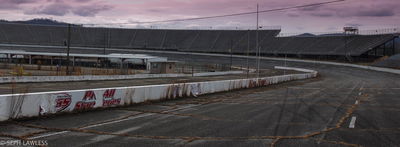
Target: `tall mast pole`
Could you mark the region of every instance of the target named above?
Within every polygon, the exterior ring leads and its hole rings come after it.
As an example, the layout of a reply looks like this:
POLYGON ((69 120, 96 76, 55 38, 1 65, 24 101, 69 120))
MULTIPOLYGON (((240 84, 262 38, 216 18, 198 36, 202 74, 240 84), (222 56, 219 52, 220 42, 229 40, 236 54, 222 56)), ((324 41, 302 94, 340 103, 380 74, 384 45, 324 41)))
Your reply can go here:
POLYGON ((249 78, 249 70, 250 72, 249 65, 249 57, 250 43, 250 30, 248 30, 247 35, 248 39, 247 37, 247 58, 246 62, 247 66, 247 78, 249 78))
POLYGON ((68 24, 68 34, 67 38, 68 36, 67 41, 67 61, 66 65, 67 63, 66 70, 66 75, 69 75, 70 71, 69 73, 70 59, 70 51, 71 35, 71 24, 68 24))
POLYGON ((257 60, 257 78, 259 77, 260 71, 260 55, 259 40, 259 36, 258 32, 259 28, 259 4, 257 4, 257 13, 256 28, 257 26, 256 33, 256 44, 257 60))

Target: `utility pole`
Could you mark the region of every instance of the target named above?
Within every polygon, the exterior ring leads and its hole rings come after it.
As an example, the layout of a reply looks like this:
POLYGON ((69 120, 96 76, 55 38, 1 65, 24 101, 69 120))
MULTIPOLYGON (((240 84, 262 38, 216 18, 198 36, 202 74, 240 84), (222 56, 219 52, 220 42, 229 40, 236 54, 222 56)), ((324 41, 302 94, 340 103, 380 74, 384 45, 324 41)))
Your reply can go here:
POLYGON ((260 70, 260 55, 259 40, 259 36, 258 32, 259 28, 259 4, 257 4, 257 13, 256 28, 257 26, 256 33, 256 43, 257 59, 257 78, 259 78, 260 70))
POLYGON ((104 28, 104 45, 103 54, 105 55, 106 54, 107 40, 107 30, 108 29, 104 28))
POLYGON ((347 39, 348 37, 346 32, 345 35, 345 39, 344 37, 345 41, 345 58, 347 58, 348 51, 347 48, 347 39))
POLYGON ((70 49, 71 35, 71 24, 68 24, 68 30, 67 45, 67 62, 66 71, 66 75, 69 75, 70 74, 69 71, 70 58, 69 54, 70 56, 70 49))
POLYGON ((107 31, 108 29, 108 40, 107 47, 110 48, 111 48, 111 29, 108 28, 107 31))
POLYGON ((249 57, 250 43, 250 30, 248 30, 248 34, 247 47, 247 78, 249 78, 249 70, 250 72, 249 65, 249 57))
POLYGON ((229 52, 230 50, 230 70, 232 70, 232 65, 233 59, 232 61, 233 58, 232 53, 233 45, 233 41, 231 38, 231 41, 230 46, 231 44, 230 48, 229 52))

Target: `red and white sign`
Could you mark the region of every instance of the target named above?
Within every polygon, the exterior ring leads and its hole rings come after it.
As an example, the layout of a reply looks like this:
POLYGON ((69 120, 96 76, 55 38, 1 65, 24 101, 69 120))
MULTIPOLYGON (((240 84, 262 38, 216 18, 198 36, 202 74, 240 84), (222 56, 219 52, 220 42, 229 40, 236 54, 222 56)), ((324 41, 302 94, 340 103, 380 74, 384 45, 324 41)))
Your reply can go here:
POLYGON ((94 91, 86 91, 82 99, 82 101, 78 101, 75 106, 75 110, 81 110, 94 108, 94 107, 96 103, 96 96, 94 91))
POLYGON ((103 94, 103 106, 107 107, 112 106, 119 105, 121 101, 121 98, 115 98, 116 89, 107 89, 103 94))
POLYGON ((67 93, 57 93, 59 94, 55 94, 56 98, 55 101, 56 105, 55 105, 57 113, 58 112, 60 112, 64 110, 68 107, 69 107, 72 101, 71 95, 67 93))

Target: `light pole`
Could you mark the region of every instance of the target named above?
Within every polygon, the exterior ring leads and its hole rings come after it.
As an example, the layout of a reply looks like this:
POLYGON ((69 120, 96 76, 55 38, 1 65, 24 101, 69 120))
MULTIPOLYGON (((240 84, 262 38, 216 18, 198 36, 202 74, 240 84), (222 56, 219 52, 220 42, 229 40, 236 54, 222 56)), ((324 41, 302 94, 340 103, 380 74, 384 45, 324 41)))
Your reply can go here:
POLYGON ((260 70, 260 55, 259 40, 259 36, 258 32, 259 28, 259 4, 257 4, 257 13, 256 28, 257 26, 256 33, 256 50, 257 54, 256 52, 257 58, 257 78, 259 78, 260 70))
POLYGON ((250 43, 250 30, 248 30, 247 38, 248 36, 247 45, 247 78, 249 78, 249 70, 250 72, 249 65, 249 57, 250 43))
POLYGON ((232 52, 233 45, 233 41, 231 38, 231 43, 229 44, 231 44, 230 48, 229 52, 230 50, 230 70, 232 70, 232 64, 233 60, 231 59, 233 59, 232 52))
POLYGON ((112 40, 111 35, 111 29, 110 28, 106 29, 108 30, 108 33, 107 38, 108 36, 107 44, 107 48, 111 48, 111 38, 112 40))
POLYGON ((71 24, 68 24, 68 30, 67 45, 67 62, 66 71, 66 75, 69 75, 69 70, 70 56, 69 57, 70 53, 70 49, 71 35, 71 24))
POLYGON ((104 43, 103 54, 105 55, 106 54, 107 42, 107 30, 105 27, 103 31, 104 31, 104 43))

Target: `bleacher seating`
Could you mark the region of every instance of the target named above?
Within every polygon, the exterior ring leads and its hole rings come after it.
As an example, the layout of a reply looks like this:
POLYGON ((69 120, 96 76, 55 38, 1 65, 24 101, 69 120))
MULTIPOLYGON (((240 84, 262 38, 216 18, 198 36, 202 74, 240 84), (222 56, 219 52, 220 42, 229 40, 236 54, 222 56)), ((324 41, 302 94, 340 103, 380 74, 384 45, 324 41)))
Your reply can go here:
POLYGON ((392 39, 395 35, 366 35, 332 36, 327 36, 305 37, 277 37, 270 39, 268 43, 263 43, 262 46, 264 46, 261 52, 268 54, 281 54, 304 55, 345 55, 358 56, 379 45, 392 39))
MULTIPOLYGON (((133 29, 111 28, 98 28, 74 26, 71 30, 71 46, 78 47, 116 48, 135 49, 162 49, 182 51, 197 52, 228 53, 232 47, 232 53, 241 54, 246 54, 249 46, 249 53, 253 54, 256 53, 256 30, 179 30, 157 29, 133 29)), ((276 37, 280 32, 280 30, 259 30, 259 45, 262 54, 270 54, 317 55, 345 55, 358 56, 379 45, 393 38, 393 35, 358 35, 336 36, 316 36, 302 37, 298 36, 286 37, 276 37)), ((39 45, 64 46, 64 43, 67 39, 68 27, 15 24, 0 23, 0 43, 10 44, 39 45)))

